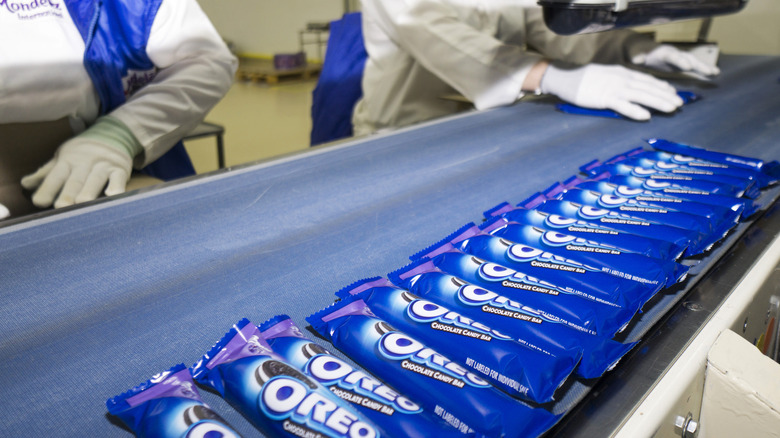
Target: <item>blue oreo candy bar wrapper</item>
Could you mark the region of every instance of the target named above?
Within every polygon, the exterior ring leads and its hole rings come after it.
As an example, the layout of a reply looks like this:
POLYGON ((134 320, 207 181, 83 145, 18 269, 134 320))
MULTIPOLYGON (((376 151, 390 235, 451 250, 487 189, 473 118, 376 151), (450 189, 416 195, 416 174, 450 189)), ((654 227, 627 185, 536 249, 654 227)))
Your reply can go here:
POLYGON ((646 237, 669 241, 686 248, 684 255, 700 254, 706 250, 703 244, 705 236, 694 230, 686 230, 681 228, 640 219, 612 210, 560 200, 548 200, 543 195, 537 194, 520 203, 520 207, 533 208, 551 214, 555 214, 634 234, 646 237))
POLYGON ((451 275, 431 270, 425 265, 431 262, 421 259, 403 268, 388 274, 389 279, 396 285, 424 298, 446 307, 509 335, 530 347, 557 357, 563 357, 582 354, 582 358, 576 370, 577 375, 587 379, 598 377, 613 367, 622 356, 632 348, 634 344, 623 344, 606 337, 600 337, 580 331, 524 307, 519 303, 496 293, 471 284, 451 275))
POLYGON ((708 161, 718 163, 760 171, 772 178, 777 179, 780 165, 777 161, 765 162, 761 159, 714 151, 661 139, 654 138, 646 141, 655 149, 670 153, 697 158, 708 161))
POLYGON ((604 176, 607 182, 636 189, 640 189, 648 192, 660 194, 667 197, 672 197, 723 207, 740 213, 742 218, 746 218, 750 216, 758 210, 758 206, 751 200, 730 195, 724 195, 702 190, 695 189, 664 180, 658 180, 651 178, 641 178, 633 176, 621 175, 612 175, 607 172, 604 176))
POLYGON ((702 203, 671 196, 663 196, 647 190, 621 185, 599 180, 583 180, 576 177, 572 177, 564 182, 560 187, 567 188, 575 187, 580 189, 594 191, 646 203, 652 206, 706 217, 716 229, 730 229, 738 223, 743 209, 736 210, 711 204, 702 203))
POLYGON ((641 178, 650 178, 674 183, 692 189, 704 191, 728 196, 741 197, 746 194, 746 187, 736 186, 719 181, 707 180, 703 178, 698 178, 693 175, 683 175, 660 171, 653 168, 630 165, 626 163, 602 163, 594 161, 579 167, 582 172, 591 177, 595 177, 606 172, 612 175, 618 175, 633 176, 641 178))
POLYGON ((329 307, 309 316, 307 320, 313 328, 354 361, 377 376, 383 381, 422 403, 423 409, 432 411, 456 428, 465 432, 474 431, 480 435, 489 437, 510 436, 536 437, 548 430, 560 417, 541 407, 534 407, 511 397, 491 385, 487 381, 406 333, 397 330, 385 321, 373 314, 365 303, 357 297, 350 297, 342 300, 329 307))
MULTIPOLYGON (((771 185, 777 183, 777 178, 754 169, 730 165, 723 163, 718 163, 690 156, 665 152, 660 150, 647 150, 640 147, 625 153, 625 155, 647 159, 665 163, 669 165, 683 166, 692 169, 698 169, 710 171, 714 173, 748 180, 752 180, 756 182, 758 188, 762 189, 771 185)), ((658 141, 667 141, 665 140, 655 140, 658 141)))
MULTIPOLYGON (((593 116, 619 119, 632 120, 611 109, 595 109, 582 107, 568 103, 561 103, 556 105, 556 109, 562 112, 572 114, 593 116)), ((690 91, 678 90, 677 95, 682 99, 684 104, 694 103, 702 98, 695 93, 690 91)), ((652 113, 660 113, 659 111, 651 110, 652 113)))
POLYGON ((691 214, 678 212, 653 206, 647 203, 610 194, 606 194, 595 191, 574 187, 559 192, 555 191, 551 193, 543 192, 548 199, 561 200, 594 207, 612 210, 640 219, 673 226, 685 229, 691 229, 706 235, 713 233, 713 225, 707 218, 691 214))
POLYGON ((216 391, 253 424, 268 435, 298 437, 303 436, 361 438, 381 437, 378 428, 356 411, 348 404, 333 394, 312 378, 306 375, 274 353, 267 342, 263 339, 258 328, 244 318, 233 326, 225 336, 191 368, 194 380, 216 391))
POLYGON ((241 437, 230 425, 202 401, 189 370, 184 364, 179 364, 166 371, 156 375, 146 382, 122 394, 107 400, 106 405, 110 414, 118 417, 140 438, 175 438, 216 436, 227 438, 241 437))
POLYGON ((695 245, 689 245, 692 254, 702 253, 709 249, 713 244, 722 239, 729 230, 733 227, 734 223, 725 223, 718 228, 709 220, 705 217, 686 213, 677 212, 653 206, 643 202, 617 196, 592 191, 573 188, 564 191, 555 196, 555 200, 567 201, 577 204, 603 210, 613 211, 634 219, 675 227, 681 230, 688 230, 697 232, 700 237, 695 245))
POLYGON ((308 339, 287 315, 277 315, 259 326, 262 336, 269 344, 275 353, 325 386, 333 393, 351 404, 378 427, 384 436, 391 437, 401 436, 410 438, 445 437, 451 438, 475 436, 455 429, 430 412, 423 410, 422 406, 389 387, 376 378, 333 355, 324 348, 308 339))
POLYGON ((459 314, 446 307, 418 297, 395 286, 386 279, 372 278, 351 285, 338 292, 337 296, 344 298, 354 295, 363 300, 375 314, 397 329, 410 335, 472 371, 510 395, 538 403, 551 402, 556 389, 561 386, 577 365, 581 355, 558 357, 540 352, 516 341, 511 337, 470 318, 459 314))
POLYGON ((444 239, 412 256, 411 260, 418 260, 425 257, 430 258, 454 248, 482 259, 492 262, 555 284, 567 293, 586 299, 628 309, 639 309, 656 291, 640 283, 626 280, 598 271, 591 270, 577 262, 520 244, 516 244, 504 239, 484 233, 475 224, 471 223, 463 226, 444 239))
POLYGON ((720 185, 726 185, 734 187, 742 191, 741 196, 755 198, 759 196, 760 192, 760 188, 756 181, 750 179, 717 173, 711 170, 692 168, 672 163, 644 158, 637 156, 617 155, 606 161, 605 164, 623 164, 644 169, 651 169, 658 172, 670 175, 681 176, 688 176, 695 179, 703 181, 710 181, 720 185))
POLYGON ((502 217, 498 217, 489 220, 479 227, 484 232, 517 243, 523 244, 536 250, 540 250, 576 261, 592 270, 599 270, 615 276, 644 284, 654 289, 654 293, 662 288, 671 286, 685 278, 688 268, 672 260, 661 260, 634 253, 622 251, 618 248, 602 244, 596 241, 585 239, 555 231, 550 231, 510 221, 502 217))
POLYGON ((580 220, 547 213, 538 210, 515 207, 505 202, 485 211, 484 216, 488 219, 497 216, 502 216, 511 221, 525 224, 552 231, 557 231, 577 237, 595 241, 618 248, 624 251, 632 252, 659 259, 670 260, 675 260, 681 257, 686 247, 672 242, 637 235, 616 230, 580 220))
POLYGON ((610 337, 623 330, 639 309, 638 302, 636 308, 627 308, 586 299, 567 293, 564 288, 555 284, 492 262, 486 261, 453 248, 429 258, 431 267, 512 300, 548 318, 556 319, 573 328, 601 336, 610 337))

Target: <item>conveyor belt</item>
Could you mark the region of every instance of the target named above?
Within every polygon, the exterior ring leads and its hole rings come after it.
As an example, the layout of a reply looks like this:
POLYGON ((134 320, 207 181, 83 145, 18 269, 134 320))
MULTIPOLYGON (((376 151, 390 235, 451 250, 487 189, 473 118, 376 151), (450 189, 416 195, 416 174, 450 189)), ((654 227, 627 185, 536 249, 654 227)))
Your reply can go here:
MULTIPOLYGON (((130 436, 106 416, 105 401, 179 362, 191 365, 239 319, 246 316, 257 324, 278 313, 288 313, 298 325, 306 327, 305 316, 333 302, 333 292, 358 279, 385 274, 407 263, 407 257, 466 223, 481 219, 481 212, 503 201, 518 202, 528 195, 576 173, 579 165, 596 158, 603 159, 641 144, 644 138, 657 137, 768 160, 780 158, 780 102, 777 98, 780 58, 721 56, 722 76, 712 85, 681 82, 678 87, 698 92, 704 98, 671 117, 657 117, 647 123, 561 114, 554 110, 554 102, 547 99, 484 112, 475 112, 396 132, 200 177, 155 190, 99 202, 26 221, 8 222, 0 231, 0 285, 2 292, 0 329, 2 436, 130 436)), ((256 436, 258 431, 218 397, 206 392, 203 399, 246 436, 256 436)))

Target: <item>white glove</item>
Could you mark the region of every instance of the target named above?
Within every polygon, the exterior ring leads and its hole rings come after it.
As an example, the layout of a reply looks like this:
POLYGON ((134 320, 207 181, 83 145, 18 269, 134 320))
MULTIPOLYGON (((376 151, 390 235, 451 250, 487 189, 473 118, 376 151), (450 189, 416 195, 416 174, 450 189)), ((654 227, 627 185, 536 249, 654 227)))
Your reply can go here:
POLYGON ((107 196, 123 193, 132 170, 133 159, 126 151, 90 138, 75 137, 61 145, 52 159, 34 173, 22 178, 21 183, 24 188, 31 190, 37 188, 32 198, 33 205, 43 208, 51 206, 53 201, 55 209, 96 199, 104 188, 107 196))
POLYGON ((3 219, 11 215, 8 209, 2 204, 0 204, 0 219, 3 219))
POLYGON ((570 69, 560 68, 550 64, 545 72, 540 85, 541 91, 546 94, 553 94, 568 102, 584 107, 596 109, 610 109, 635 120, 648 120, 652 114, 643 106, 664 112, 671 112, 683 105, 683 101, 676 93, 676 89, 669 84, 650 75, 634 71, 618 65, 609 65, 591 64, 570 69))
POLYGON ((671 45, 665 44, 658 44, 652 41, 640 40, 630 45, 627 50, 629 59, 633 64, 642 66, 661 71, 670 71, 675 68, 681 71, 695 73, 707 76, 719 75, 720 71, 718 67, 706 63, 701 60, 691 53, 680 50, 671 45))

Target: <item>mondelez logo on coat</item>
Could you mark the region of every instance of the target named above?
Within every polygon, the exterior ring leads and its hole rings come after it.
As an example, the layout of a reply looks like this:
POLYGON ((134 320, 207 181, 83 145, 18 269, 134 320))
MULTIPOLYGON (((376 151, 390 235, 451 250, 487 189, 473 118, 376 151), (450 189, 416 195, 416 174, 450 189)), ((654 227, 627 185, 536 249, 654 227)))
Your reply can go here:
POLYGON ((127 75, 122 78, 123 88, 125 97, 129 97, 149 83, 154 79, 157 73, 157 69, 155 68, 145 70, 138 70, 128 69, 127 75))
POLYGON ((61 3, 51 0, 0 0, 0 11, 17 15, 17 18, 21 20, 31 20, 51 16, 62 18, 63 14, 61 8, 61 3))

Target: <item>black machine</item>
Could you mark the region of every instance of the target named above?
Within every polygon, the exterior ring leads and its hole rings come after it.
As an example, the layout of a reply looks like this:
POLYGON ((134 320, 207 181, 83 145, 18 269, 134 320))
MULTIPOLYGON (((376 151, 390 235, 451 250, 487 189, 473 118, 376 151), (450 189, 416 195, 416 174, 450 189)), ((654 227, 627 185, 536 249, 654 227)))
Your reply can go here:
POLYGON ((639 25, 660 24, 679 20, 709 17, 737 12, 745 6, 748 0, 541 0, 537 2, 544 8, 544 18, 548 27, 558 34, 567 35, 596 32, 639 25))

